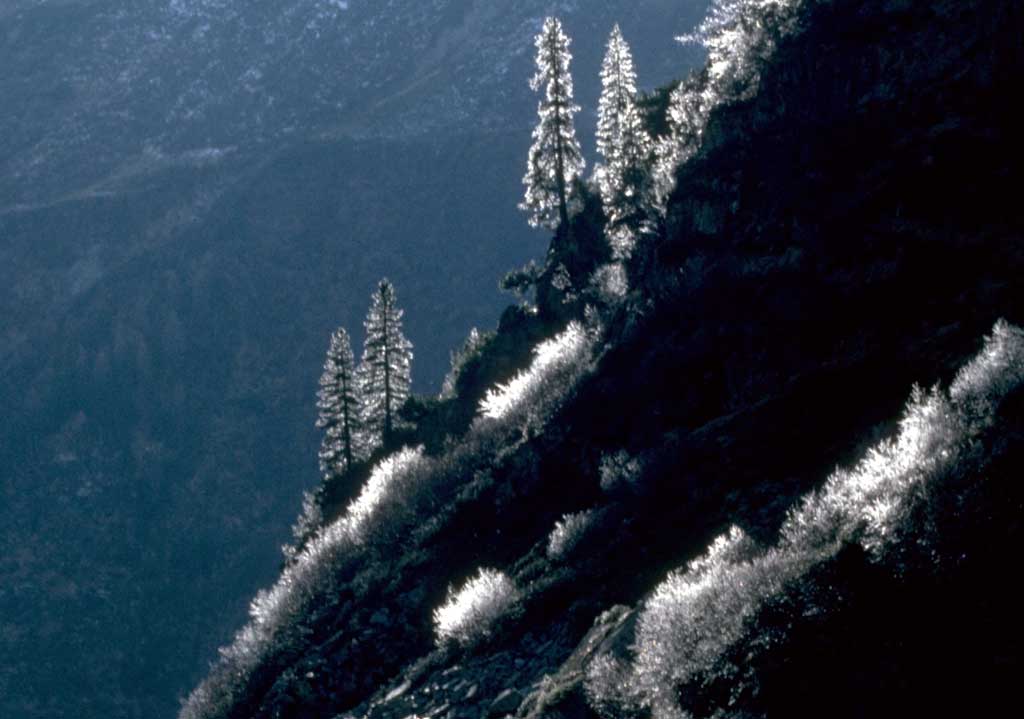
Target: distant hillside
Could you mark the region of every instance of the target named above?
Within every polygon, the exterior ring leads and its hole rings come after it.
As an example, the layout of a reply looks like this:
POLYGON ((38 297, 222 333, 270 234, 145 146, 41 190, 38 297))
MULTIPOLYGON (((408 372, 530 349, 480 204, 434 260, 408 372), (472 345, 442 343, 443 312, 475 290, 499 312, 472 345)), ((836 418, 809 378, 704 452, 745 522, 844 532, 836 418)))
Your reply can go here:
POLYGON ((702 15, 707 1, 610 3, 591 8, 575 2, 449 0, 374 2, 367 0, 305 0, 232 2, 228 0, 145 0, 127 5, 109 0, 86 0, 79 2, 25 2, 5 8, 5 31, 0 37, 0 63, 8 69, 0 83, 6 107, 0 118, 0 205, 48 203, 80 193, 101 193, 129 189, 138 178, 175 162, 202 161, 203 153, 265 154, 289 140, 328 137, 405 137, 456 132, 505 132, 526 127, 534 107, 525 80, 532 68, 532 38, 546 13, 559 12, 580 39, 576 49, 580 67, 595 68, 581 84, 586 101, 596 96, 596 71, 606 33, 617 20, 638 43, 648 82, 663 82, 678 73, 697 53, 673 46, 673 34, 688 31, 702 15))

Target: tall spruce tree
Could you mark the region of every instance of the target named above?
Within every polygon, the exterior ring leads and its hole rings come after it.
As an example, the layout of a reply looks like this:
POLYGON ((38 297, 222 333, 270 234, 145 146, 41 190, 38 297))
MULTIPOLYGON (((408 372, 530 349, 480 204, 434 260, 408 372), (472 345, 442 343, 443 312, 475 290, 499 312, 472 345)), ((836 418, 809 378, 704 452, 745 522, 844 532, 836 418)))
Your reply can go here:
POLYGON ((319 414, 316 426, 324 431, 319 454, 320 469, 326 481, 348 472, 355 460, 363 456, 364 445, 360 414, 360 401, 355 364, 349 336, 345 328, 339 328, 332 334, 319 384, 317 407, 319 414))
POLYGON ((526 190, 520 208, 528 213, 531 226, 541 226, 551 229, 568 227, 569 212, 576 200, 576 181, 583 171, 585 162, 575 131, 573 117, 581 108, 574 103, 573 81, 569 69, 571 58, 569 50, 570 41, 557 18, 550 17, 545 20, 542 30, 535 40, 537 71, 529 83, 533 91, 545 93, 538 104, 539 121, 533 133, 533 144, 529 152, 527 172, 523 180, 526 190))
POLYGON ((395 428, 398 409, 403 405, 410 393, 411 379, 412 343, 402 334, 402 321, 403 311, 397 305, 395 289, 387 279, 382 279, 374 292, 365 323, 366 335, 363 354, 359 369, 363 402, 363 422, 369 435, 374 443, 389 441, 395 428))
POLYGON ((655 203, 652 179, 652 166, 654 162, 654 146, 637 103, 636 75, 630 48, 623 37, 619 26, 615 25, 609 38, 601 72, 602 92, 599 103, 597 146, 605 161, 596 174, 608 223, 607 234, 617 254, 627 254, 637 233, 648 229, 653 220, 655 203))

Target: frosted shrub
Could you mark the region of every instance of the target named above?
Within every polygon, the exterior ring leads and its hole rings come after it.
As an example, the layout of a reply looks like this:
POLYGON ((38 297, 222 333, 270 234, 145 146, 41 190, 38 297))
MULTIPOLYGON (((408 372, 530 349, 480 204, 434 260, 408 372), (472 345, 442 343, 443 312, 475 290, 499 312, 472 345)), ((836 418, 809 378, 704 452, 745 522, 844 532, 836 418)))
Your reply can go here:
POLYGON ((345 530, 343 522, 339 520, 324 528, 311 539, 302 550, 294 555, 294 561, 285 568, 276 584, 269 589, 259 591, 250 605, 250 622, 235 634, 231 644, 219 650, 220 660, 206 680, 192 692, 182 709, 179 719, 196 719, 219 715, 218 707, 228 707, 244 685, 245 680, 268 653, 287 644, 297 631, 309 599, 331 590, 335 564, 353 547, 349 533, 345 530))
POLYGON ((632 668, 626 661, 612 654, 601 654, 593 658, 587 668, 584 688, 588 703, 595 709, 600 716, 607 717, 632 716, 640 714, 640 709, 644 702, 639 688, 636 684, 632 672, 632 668))
POLYGON ((291 530, 294 544, 287 544, 282 546, 282 552, 287 560, 294 560, 299 547, 323 524, 323 515, 320 505, 313 492, 305 491, 303 495, 301 512, 291 530))
POLYGON ((937 388, 927 392, 915 387, 901 420, 897 437, 883 441, 868 451, 863 460, 851 470, 838 470, 827 481, 822 489, 809 495, 791 512, 781 530, 783 545, 802 553, 821 552, 830 555, 844 544, 857 540, 869 548, 880 548, 885 539, 899 523, 905 500, 910 497, 912 489, 955 461, 959 444, 965 439, 966 430, 959 415, 944 393, 937 388))
POLYGON ((926 499, 930 486, 949 474, 968 451, 974 437, 992 422, 997 405, 1008 393, 1024 384, 1024 332, 1001 321, 986 340, 982 351, 959 372, 950 391, 913 389, 895 437, 880 442, 852 469, 835 471, 820 489, 807 495, 786 517, 777 546, 762 552, 736 527, 714 542, 706 555, 669 574, 644 604, 638 620, 634 661, 627 672, 616 657, 591 663, 586 684, 592 705, 608 717, 633 705, 648 708, 655 719, 677 719, 689 716, 681 711, 677 700, 679 688, 713 670, 726 651, 744 636, 762 605, 822 562, 832 560, 846 545, 859 544, 881 561, 913 531, 913 509, 926 499), (613 680, 636 686, 636 696, 626 696, 612 686, 613 680))
POLYGON ((1024 330, 1009 324, 1004 320, 998 320, 982 351, 960 370, 950 388, 950 395, 953 400, 969 408, 971 412, 981 417, 992 415, 994 403, 1024 381, 1024 330))
POLYGON ((207 680, 192 693, 182 710, 181 719, 191 719, 216 714, 212 707, 229 703, 246 678, 269 652, 287 645, 301 630, 300 624, 311 601, 333 591, 339 565, 372 537, 383 520, 395 518, 419 488, 417 484, 429 470, 429 460, 423 457, 423 447, 413 449, 406 448, 384 460, 375 467, 367 484, 342 517, 319 529, 294 556, 273 587, 258 591, 250 606, 250 622, 236 634, 232 643, 220 649, 220 661, 207 680))
POLYGON ((589 357, 593 342, 580 322, 573 321, 561 334, 537 345, 531 366, 514 377, 507 383, 488 390, 480 405, 479 411, 483 417, 498 420, 520 413, 539 415, 541 419, 558 399, 577 379, 576 370, 580 369, 589 357))
POLYGON ((638 481, 642 469, 640 460, 633 458, 623 449, 614 454, 602 456, 599 467, 600 485, 605 492, 634 484, 638 481))
POLYGON ((475 326, 470 331, 468 336, 460 348, 451 353, 450 369, 443 381, 441 390, 438 398, 444 400, 455 397, 458 382, 467 364, 472 358, 477 357, 493 333, 481 334, 475 326))
POLYGON ((641 648, 635 666, 637 684, 657 716, 674 717, 675 701, 674 687, 688 680, 694 670, 706 666, 742 634, 744 623, 759 606, 760 585, 768 567, 754 559, 754 543, 736 526, 711 545, 706 555, 691 562, 685 570, 671 573, 646 602, 637 624, 637 646, 641 648))
POLYGON ((714 105, 724 99, 747 99, 757 92, 760 65, 770 57, 775 48, 774 33, 792 32, 794 12, 803 4, 803 0, 713 0, 708 14, 694 32, 678 37, 679 42, 702 45, 708 52, 708 85, 705 91, 706 105, 714 105))
POLYGON ((407 447, 381 461, 373 470, 369 478, 358 496, 349 506, 343 520, 345 530, 357 541, 362 539, 367 524, 379 510, 380 506, 388 500, 401 500, 400 494, 409 489, 410 480, 418 475, 418 471, 430 462, 423 455, 423 445, 413 449, 407 447))
POLYGON ((563 515, 562 519, 558 520, 548 538, 547 555, 551 560, 561 560, 568 556, 583 537, 593 522, 594 514, 591 510, 563 515))
POLYGON ((481 567, 477 576, 469 580, 457 591, 449 589, 448 600, 434 611, 433 616, 438 643, 455 641, 462 645, 467 646, 487 635, 492 624, 517 603, 520 595, 513 581, 502 572, 481 567))
POLYGON ((620 262, 614 262, 603 265, 595 271, 591 279, 591 285, 602 302, 608 305, 614 305, 620 302, 627 294, 629 289, 627 273, 624 264, 620 262))
POLYGON ((748 99, 756 94, 760 80, 760 68, 774 52, 777 37, 793 33, 796 27, 795 18, 805 0, 713 0, 707 16, 693 32, 676 38, 682 43, 701 45, 709 53, 705 70, 679 85, 670 97, 668 112, 670 135, 656 140, 654 181, 658 203, 662 212, 675 183, 676 168, 690 159, 700 147, 710 114, 718 106, 728 102, 748 99))

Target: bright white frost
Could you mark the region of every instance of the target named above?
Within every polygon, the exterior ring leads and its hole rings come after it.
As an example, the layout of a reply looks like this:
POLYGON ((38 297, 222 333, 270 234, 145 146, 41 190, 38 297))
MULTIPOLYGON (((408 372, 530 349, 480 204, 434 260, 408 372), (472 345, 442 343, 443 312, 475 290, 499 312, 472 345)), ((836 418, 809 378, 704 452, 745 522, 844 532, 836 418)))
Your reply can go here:
POLYGON ((534 359, 528 369, 519 373, 507 383, 488 390, 480 405, 479 411, 485 418, 500 419, 525 402, 531 401, 539 388, 543 386, 545 378, 553 374, 559 369, 581 361, 591 346, 587 333, 581 324, 574 320, 562 333, 551 339, 541 343, 536 347, 534 359))
POLYGON ((361 539, 366 525, 383 501, 393 494, 398 480, 418 465, 424 463, 423 445, 414 449, 407 447, 381 461, 374 469, 359 495, 349 506, 342 520, 346 530, 355 540, 361 539))
POLYGON ((535 41, 536 49, 536 72, 529 83, 533 90, 543 94, 538 106, 538 123, 533 132, 533 143, 529 151, 527 172, 523 179, 526 189, 520 209, 528 213, 530 226, 556 229, 578 205, 575 180, 583 173, 585 162, 575 131, 573 117, 582 108, 574 102, 573 80, 569 70, 571 60, 570 41, 557 18, 548 17, 535 41))
POLYGON ((678 719, 690 716, 678 708, 677 687, 712 667, 725 650, 743 636, 748 622, 768 600, 817 565, 834 558, 843 547, 857 542, 879 559, 905 539, 912 507, 927 493, 929 483, 955 466, 977 433, 992 423, 998 403, 1011 391, 1024 384, 1024 331, 1000 320, 980 353, 961 369, 948 392, 914 388, 895 437, 877 444, 854 469, 834 472, 821 489, 808 495, 785 519, 777 546, 762 551, 736 526, 713 543, 706 554, 665 578, 645 603, 637 624, 636 655, 631 667, 612 655, 598 659, 588 669, 587 689, 593 704, 614 714, 616 706, 647 707, 656 719, 678 719))
POLYGON ((493 622, 502 616, 519 600, 520 594, 513 581, 501 571, 481 567, 478 575, 470 579, 457 591, 450 588, 446 603, 434 610, 433 616, 438 642, 455 641, 467 645, 482 637, 487 635, 493 622))
POLYGON ((395 289, 387 279, 382 279, 374 292, 364 325, 366 331, 363 354, 358 370, 362 401, 362 423, 371 445, 376 446, 389 439, 398 423, 398 411, 408 398, 411 390, 412 343, 404 336, 402 326, 403 310, 398 307, 395 289))
MULTIPOLYGON (((412 449, 406 448, 387 458, 375 467, 365 487, 343 516, 318 531, 293 558, 273 587, 258 592, 250 605, 250 622, 238 632, 230 646, 220 648, 222 665, 230 668, 233 676, 245 676, 255 668, 263 656, 278 640, 280 633, 294 628, 304 615, 304 608, 309 600, 331 590, 336 563, 361 545, 372 531, 371 524, 380 512, 381 505, 407 489, 404 480, 424 469, 429 460, 423 456, 423 447, 412 449)), ((204 683, 193 692, 180 715, 184 718, 205 716, 202 706, 210 706, 214 701, 211 687, 204 683)))
POLYGON ((659 210, 664 212, 667 199, 674 188, 676 168, 693 157, 700 148, 711 111, 723 103, 747 99, 755 95, 759 86, 761 65, 775 52, 775 37, 794 33, 796 12, 805 0, 713 0, 707 16, 693 32, 676 38, 682 43, 701 45, 708 53, 706 82, 682 82, 671 95, 668 111, 670 134, 657 140, 655 150, 654 189, 659 210))
POLYGON ((302 508, 298 518, 292 527, 292 534, 295 544, 286 544, 282 546, 282 552, 286 559, 290 561, 296 557, 297 548, 323 524, 323 516, 321 508, 315 494, 309 491, 304 491, 302 501, 302 508))
POLYGON ((551 560, 560 560, 566 558, 583 538, 587 531, 593 523, 594 517, 593 511, 585 511, 564 515, 555 525, 548 538, 547 555, 551 560))
MULTIPOLYGON (((775 48, 767 27, 768 18, 775 16, 780 17, 798 8, 804 0, 713 0, 707 15, 695 31, 677 38, 680 42, 698 44, 708 51, 708 68, 710 84, 707 89, 709 101, 725 95, 742 99, 756 92, 759 80, 758 63, 771 55, 775 48)), ((788 25, 784 30, 792 30, 788 25)))
POLYGON ((365 457, 369 450, 360 419, 361 406, 355 362, 348 333, 344 328, 339 328, 332 334, 319 384, 320 388, 317 394, 317 407, 319 411, 316 426, 324 431, 319 454, 320 470, 325 481, 330 481, 342 475, 350 469, 351 462, 365 457))
POLYGON ((649 169, 652 160, 653 144, 645 126, 644 118, 637 104, 636 74, 629 46, 616 24, 609 38, 601 71, 602 91, 598 108, 597 147, 606 162, 594 170, 607 220, 606 234, 617 257, 628 256, 635 241, 636 233, 649 229, 653 200, 649 169))

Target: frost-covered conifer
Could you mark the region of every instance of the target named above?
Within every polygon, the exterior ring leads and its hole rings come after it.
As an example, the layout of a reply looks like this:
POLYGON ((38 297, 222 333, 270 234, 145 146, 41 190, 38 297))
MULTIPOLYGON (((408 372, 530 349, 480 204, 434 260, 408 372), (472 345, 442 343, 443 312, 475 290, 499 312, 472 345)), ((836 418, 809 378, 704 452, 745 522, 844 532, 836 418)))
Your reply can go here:
POLYGON ((354 460, 361 457, 364 449, 360 418, 360 401, 354 359, 349 336, 345 328, 339 328, 332 334, 319 386, 317 407, 319 411, 317 427, 324 430, 319 456, 321 472, 326 480, 339 476, 350 468, 354 460))
POLYGON ((596 174, 608 223, 608 236, 617 254, 627 254, 637 233, 648 228, 653 216, 653 192, 651 175, 654 158, 652 141, 637 103, 636 75, 630 50, 617 24, 610 35, 601 73, 602 86, 597 133, 597 146, 606 161, 596 174))
POLYGON ((653 179, 655 202, 662 213, 675 186, 677 169, 694 155, 700 147, 710 108, 708 99, 701 89, 706 82, 703 74, 694 74, 674 89, 670 96, 668 110, 669 135, 659 138, 656 144, 653 179))
POLYGON ((668 197, 674 189, 677 168, 695 155, 701 144, 711 111, 724 103, 748 100, 756 94, 759 85, 761 69, 774 52, 778 38, 796 32, 798 12, 805 0, 712 0, 706 17, 693 32, 676 38, 682 43, 699 45, 707 51, 708 61, 702 71, 693 74, 675 89, 671 96, 668 111, 671 134, 658 139, 656 151, 655 182, 659 211, 664 212, 668 197))
POLYGON ((528 213, 531 226, 541 226, 551 229, 567 226, 570 210, 576 199, 575 182, 586 166, 575 131, 573 117, 581 108, 574 102, 573 82, 569 70, 571 55, 569 51, 570 41, 558 19, 550 17, 545 20, 542 31, 535 39, 537 70, 530 83, 532 90, 545 93, 538 105, 539 121, 533 133, 533 144, 529 151, 528 169, 523 181, 527 189, 520 208, 528 213))
POLYGON ((372 296, 372 301, 365 323, 366 335, 363 354, 359 370, 363 400, 363 417, 364 425, 375 444, 380 441, 386 442, 393 433, 397 412, 409 396, 411 381, 412 344, 402 333, 402 310, 397 307, 395 289, 388 280, 382 279, 372 296))

